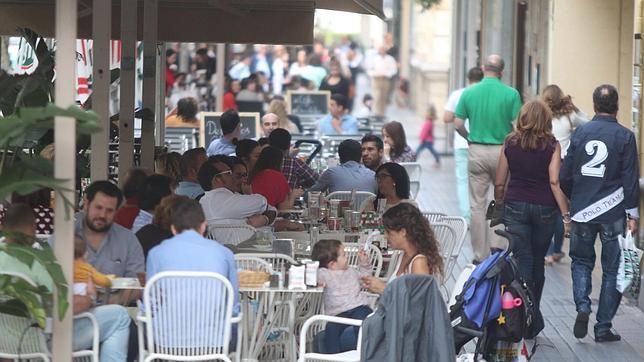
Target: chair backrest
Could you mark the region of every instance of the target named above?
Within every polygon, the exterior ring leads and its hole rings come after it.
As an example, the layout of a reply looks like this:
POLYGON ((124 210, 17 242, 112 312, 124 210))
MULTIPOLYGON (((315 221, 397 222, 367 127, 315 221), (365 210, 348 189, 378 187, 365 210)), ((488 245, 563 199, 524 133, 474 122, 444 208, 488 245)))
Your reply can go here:
POLYGON ((267 261, 272 267, 274 271, 288 270, 289 266, 295 264, 299 263, 293 258, 287 255, 282 254, 270 253, 241 253, 235 255, 243 255, 247 257, 256 257, 263 260, 267 261))
POLYGON ((237 269, 255 271, 261 271, 271 273, 273 272, 271 265, 268 261, 254 256, 250 256, 246 254, 236 254, 234 257, 237 269))
POLYGON ((231 329, 232 310, 234 301, 234 291, 230 282, 220 274, 211 272, 162 272, 153 276, 146 284, 144 291, 144 312, 148 322, 146 326, 147 347, 150 354, 147 359, 165 359, 172 360, 176 357, 191 357, 198 356, 200 360, 221 358, 227 360, 231 329))
POLYGON ((401 250, 394 250, 391 255, 390 258, 388 268, 385 277, 387 281, 391 276, 392 275, 397 272, 397 268, 399 265, 401 261, 403 255, 403 251, 401 250))
POLYGON ((468 230, 468 226, 467 222, 463 217, 457 216, 445 216, 441 218, 440 222, 448 225, 452 228, 455 233, 455 240, 454 245, 452 249, 452 253, 450 258, 445 266, 444 271, 446 278, 450 277, 455 266, 458 258, 460 254, 466 238, 468 230))
MULTIPOLYGON (((372 275, 379 276, 382 268, 383 260, 382 254, 379 248, 374 245, 370 245, 369 250, 367 253, 368 258, 371 265, 372 275)), ((348 265, 353 267, 358 268, 359 264, 358 253, 363 247, 363 244, 357 243, 343 243, 344 248, 348 261, 348 265)))
POLYGON ((420 182, 418 181, 411 181, 410 184, 410 198, 414 200, 416 199, 420 190, 420 182))
POLYGON ((177 152, 182 153, 189 149, 197 147, 196 129, 192 128, 184 127, 169 127, 165 129, 165 144, 169 151, 173 151, 177 152))
POLYGON ((439 212, 425 211, 427 212, 422 212, 423 216, 429 221, 430 225, 441 221, 443 217, 447 216, 446 214, 439 212))
POLYGON ((439 245, 439 249, 443 263, 444 268, 443 273, 443 281, 447 280, 448 276, 447 271, 448 264, 452 256, 453 252, 456 242, 456 234, 450 225, 442 223, 436 223, 431 226, 439 245))
POLYGON ((422 173, 422 168, 420 163, 416 162, 401 162, 400 165, 404 167, 408 174, 409 178, 411 182, 417 181, 421 181, 420 180, 422 173))
MULTIPOLYGON (((351 191, 338 191, 330 193, 327 197, 327 201, 332 199, 336 200, 351 201, 351 197, 352 193, 351 191)), ((364 201, 370 198, 374 198, 377 196, 371 192, 361 191, 356 191, 355 200, 355 207, 361 207, 364 201)))
POLYGON ((244 224, 208 224, 208 238, 215 240, 222 244, 237 245, 242 242, 249 239, 255 235, 256 229, 250 225, 244 224))

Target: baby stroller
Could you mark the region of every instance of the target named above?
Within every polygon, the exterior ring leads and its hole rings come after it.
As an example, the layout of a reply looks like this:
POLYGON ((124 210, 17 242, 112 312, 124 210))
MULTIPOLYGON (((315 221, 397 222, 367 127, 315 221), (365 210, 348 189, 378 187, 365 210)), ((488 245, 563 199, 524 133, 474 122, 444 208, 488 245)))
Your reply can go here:
POLYGON ((508 250, 497 250, 477 266, 463 288, 461 294, 456 297, 456 302, 450 309, 450 317, 454 335, 456 353, 458 354, 462 347, 473 339, 477 338, 476 347, 474 353, 474 361, 481 355, 487 360, 497 341, 503 341, 516 343, 525 338, 533 338, 544 328, 544 322, 538 307, 535 303, 532 293, 523 280, 519 277, 515 261, 512 255, 512 245, 511 236, 507 231, 495 230, 497 234, 506 238, 509 242, 508 250), (510 293, 512 297, 512 307, 502 302, 502 296, 509 299, 510 293))

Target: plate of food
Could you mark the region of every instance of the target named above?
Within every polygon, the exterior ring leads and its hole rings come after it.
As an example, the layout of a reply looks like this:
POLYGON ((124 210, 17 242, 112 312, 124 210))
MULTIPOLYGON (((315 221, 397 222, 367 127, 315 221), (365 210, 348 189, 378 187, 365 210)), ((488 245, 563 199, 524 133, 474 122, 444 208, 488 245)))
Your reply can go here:
POLYGON ((117 289, 134 289, 141 288, 138 278, 116 278, 112 280, 112 288, 117 289))

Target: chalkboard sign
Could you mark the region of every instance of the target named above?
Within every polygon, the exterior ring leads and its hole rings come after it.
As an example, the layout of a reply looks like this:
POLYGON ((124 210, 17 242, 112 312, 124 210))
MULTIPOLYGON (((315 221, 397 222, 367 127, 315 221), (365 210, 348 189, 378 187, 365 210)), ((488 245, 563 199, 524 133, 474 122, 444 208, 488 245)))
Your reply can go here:
POLYGON ((298 116, 321 116, 328 113, 328 106, 331 95, 329 91, 288 91, 287 95, 288 113, 298 116))
MULTIPOLYGON (((223 113, 221 112, 200 112, 200 146, 207 148, 213 140, 223 136, 220 123, 220 118, 223 113)), ((246 139, 250 138, 255 139, 259 137, 260 132, 259 113, 243 112, 239 113, 241 124, 241 130, 240 139, 246 139)))

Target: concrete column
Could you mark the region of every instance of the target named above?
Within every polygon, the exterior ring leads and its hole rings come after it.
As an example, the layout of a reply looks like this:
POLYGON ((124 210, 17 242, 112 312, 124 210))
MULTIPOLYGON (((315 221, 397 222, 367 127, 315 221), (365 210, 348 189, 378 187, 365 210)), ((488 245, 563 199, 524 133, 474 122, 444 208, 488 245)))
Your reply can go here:
POLYGON ((110 125, 109 99, 110 85, 111 80, 110 71, 110 56, 109 52, 110 48, 111 20, 112 11, 111 0, 94 0, 93 5, 93 47, 92 45, 93 56, 92 109, 99 115, 102 128, 99 132, 92 134, 91 139, 92 147, 90 168, 92 180, 104 180, 108 178, 108 157, 110 125))
MULTIPOLYGON (((217 86, 216 101, 216 108, 218 112, 223 112, 223 102, 225 79, 225 75, 226 43, 218 43, 216 49, 217 68, 216 69, 217 86)), ((209 145, 204 145, 202 146, 206 147, 209 145)))
MULTIPOLYGON (((65 180, 61 186, 69 191, 56 194, 54 227, 56 231, 54 238, 54 252, 66 278, 70 286, 73 280, 73 242, 74 230, 73 219, 66 214, 64 196, 70 200, 75 200, 75 195, 76 137, 76 124, 74 120, 64 117, 56 117, 54 125, 55 133, 55 149, 54 174, 56 178, 65 180)), ((77 0, 56 0, 55 11, 55 37, 57 41, 56 66, 55 101, 57 106, 65 108, 75 105, 76 92, 75 85, 77 20, 77 0)), ((53 361, 71 361, 72 347, 72 301, 73 295, 71 286, 67 294, 67 298, 70 304, 62 321, 59 321, 55 312, 53 327, 54 342, 52 345, 53 361)), ((59 299, 55 298, 54 312, 57 309, 59 299)))
POLYGON ((156 67, 157 71, 155 77, 155 87, 157 91, 155 93, 155 112, 156 116, 155 131, 155 143, 158 147, 164 145, 165 135, 165 75, 166 59, 165 55, 166 51, 166 46, 165 42, 157 42, 157 46, 158 52, 156 56, 156 67))
POLYGON ((136 4, 129 0, 121 0, 121 69, 119 117, 119 128, 118 179, 121 186, 125 180, 125 176, 129 169, 133 167, 134 139, 134 116, 135 98, 136 54, 137 8, 136 4))
POLYGON ((154 165, 154 151, 155 141, 154 137, 155 129, 155 120, 160 123, 160 119, 164 117, 163 113, 156 113, 156 87, 157 57, 158 51, 156 46, 157 42, 158 21, 158 0, 145 0, 144 5, 144 32, 143 37, 144 41, 143 60, 143 93, 142 98, 143 104, 142 108, 146 108, 155 113, 155 117, 151 119, 142 119, 141 142, 141 166, 147 168, 152 169, 154 165))
POLYGON ((482 3, 481 26, 482 32, 481 37, 482 49, 481 56, 483 60, 490 54, 498 54, 502 56, 505 62, 505 69, 503 73, 503 81, 507 84, 512 84, 514 71, 515 13, 516 11, 515 0, 488 0, 482 3))
POLYGON ((410 45, 411 29, 411 18, 413 9, 412 9, 415 3, 410 0, 401 0, 400 33, 399 56, 400 67, 399 72, 400 76, 409 79, 410 75, 410 63, 411 59, 410 55, 411 51, 410 45))

